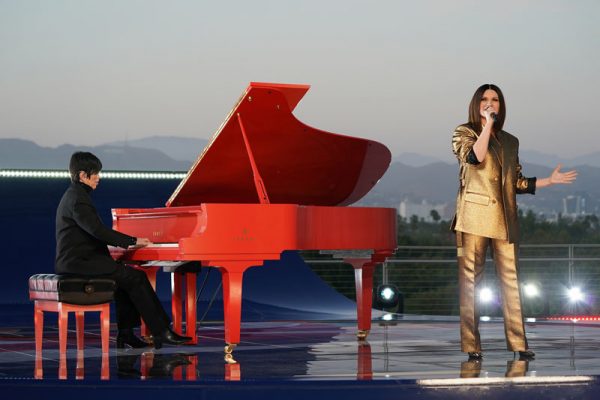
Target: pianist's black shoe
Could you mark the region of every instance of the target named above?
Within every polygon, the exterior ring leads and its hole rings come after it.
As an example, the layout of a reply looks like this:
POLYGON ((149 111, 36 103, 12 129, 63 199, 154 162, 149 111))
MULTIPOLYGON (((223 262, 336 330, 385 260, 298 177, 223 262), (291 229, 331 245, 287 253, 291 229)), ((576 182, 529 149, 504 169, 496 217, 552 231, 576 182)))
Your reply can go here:
POLYGON ((148 371, 149 377, 172 377, 174 371, 176 367, 190 365, 191 362, 187 356, 178 354, 165 354, 155 353, 153 359, 153 363, 152 368, 148 371))
POLYGON ((482 352, 468 352, 468 357, 470 361, 476 360, 480 360, 483 359, 483 355, 482 352))
POLYGON ((139 338, 134 334, 133 329, 119 329, 116 340, 117 344, 117 348, 122 349, 126 347, 126 345, 132 348, 144 348, 149 346, 149 344, 139 338))
POLYGON ((161 348, 163 344, 179 345, 184 344, 192 340, 192 337, 183 336, 179 335, 173 331, 169 327, 160 335, 155 335, 153 338, 154 347, 157 349, 161 348))

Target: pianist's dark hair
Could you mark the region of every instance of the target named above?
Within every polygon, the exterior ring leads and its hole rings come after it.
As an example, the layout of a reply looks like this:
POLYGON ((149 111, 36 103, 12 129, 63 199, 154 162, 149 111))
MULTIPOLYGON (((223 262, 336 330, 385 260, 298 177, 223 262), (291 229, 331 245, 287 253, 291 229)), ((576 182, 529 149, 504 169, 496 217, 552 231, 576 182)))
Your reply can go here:
POLYGON ((102 164, 100 160, 93 154, 89 152, 76 152, 72 154, 69 166, 69 170, 72 182, 79 182, 79 172, 82 171, 89 177, 90 175, 95 174, 100 172, 102 168, 102 164))
POLYGON ((484 84, 475 91, 469 106, 469 121, 468 125, 478 133, 482 132, 482 124, 480 112, 480 103, 486 90, 490 89, 495 91, 498 95, 500 105, 498 114, 494 123, 493 128, 496 133, 502 130, 506 114, 506 108, 503 94, 499 87, 493 84, 484 84))

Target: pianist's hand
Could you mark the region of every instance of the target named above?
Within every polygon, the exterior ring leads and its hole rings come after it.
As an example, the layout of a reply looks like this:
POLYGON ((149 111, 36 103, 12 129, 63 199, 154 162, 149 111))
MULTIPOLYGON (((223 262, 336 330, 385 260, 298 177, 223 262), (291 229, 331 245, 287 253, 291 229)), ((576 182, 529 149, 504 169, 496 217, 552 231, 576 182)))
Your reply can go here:
POLYGON ((154 244, 148 239, 146 238, 137 238, 137 239, 136 243, 134 247, 143 247, 154 244))

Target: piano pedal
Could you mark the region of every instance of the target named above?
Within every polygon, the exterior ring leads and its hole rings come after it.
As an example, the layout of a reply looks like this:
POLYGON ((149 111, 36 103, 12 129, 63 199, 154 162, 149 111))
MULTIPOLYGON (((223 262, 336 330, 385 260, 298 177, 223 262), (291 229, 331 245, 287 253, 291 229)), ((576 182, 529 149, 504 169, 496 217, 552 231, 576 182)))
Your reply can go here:
POLYGON ((360 341, 365 341, 369 333, 369 330, 359 330, 357 333, 357 339, 360 341))
POLYGON ((224 357, 224 361, 228 364, 237 364, 237 361, 233 358, 233 354, 232 353, 234 349, 236 346, 236 344, 229 344, 224 347, 225 356, 224 357))

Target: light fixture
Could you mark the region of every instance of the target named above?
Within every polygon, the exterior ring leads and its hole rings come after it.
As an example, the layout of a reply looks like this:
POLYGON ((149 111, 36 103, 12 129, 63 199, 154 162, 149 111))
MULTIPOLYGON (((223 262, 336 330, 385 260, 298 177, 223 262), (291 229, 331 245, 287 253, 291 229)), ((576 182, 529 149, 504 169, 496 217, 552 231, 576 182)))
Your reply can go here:
POLYGON ((393 314, 388 313, 382 316, 382 320, 387 321, 392 321, 393 319, 393 314))
POLYGON ((584 294, 579 287, 570 287, 567 292, 568 294, 569 300, 573 303, 579 302, 584 300, 584 294))
POLYGON ((493 291, 488 287, 483 287, 479 292, 479 298, 482 303, 488 303, 492 301, 494 296, 493 295, 493 291))
POLYGON ((399 304, 400 294, 399 290, 395 285, 389 284, 381 284, 377 289, 377 294, 376 301, 378 305, 382 308, 391 308, 395 307, 399 304))
POLYGON ((523 289, 525 296, 530 298, 537 297, 540 295, 540 291, 537 285, 532 283, 526 283, 523 285, 523 289))

